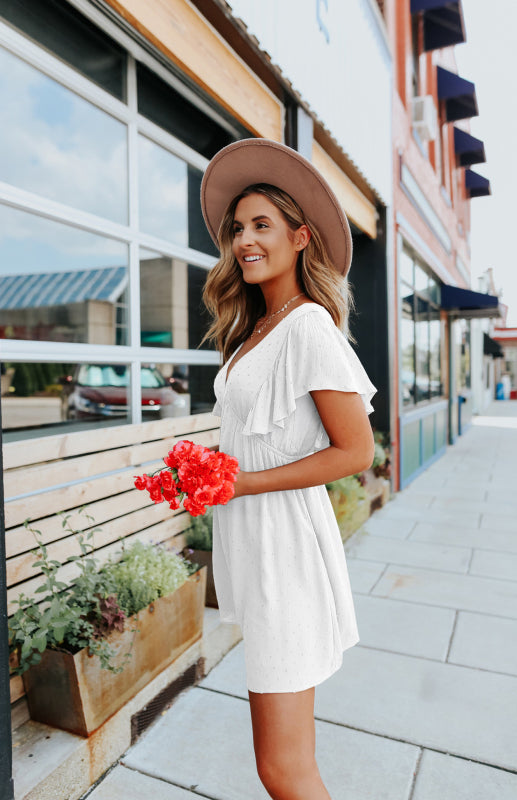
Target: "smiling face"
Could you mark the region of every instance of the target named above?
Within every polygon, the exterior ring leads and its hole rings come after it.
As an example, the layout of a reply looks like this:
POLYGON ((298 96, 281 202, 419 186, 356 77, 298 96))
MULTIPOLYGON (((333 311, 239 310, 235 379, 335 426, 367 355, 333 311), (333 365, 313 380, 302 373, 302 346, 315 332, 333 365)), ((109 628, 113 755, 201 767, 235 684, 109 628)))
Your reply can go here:
POLYGON ((291 229, 282 213, 273 202, 261 194, 256 193, 243 197, 237 204, 234 215, 232 249, 234 255, 242 271, 243 279, 246 283, 264 283, 295 272, 298 254, 306 245, 310 235, 307 226, 303 225, 295 231, 291 229))

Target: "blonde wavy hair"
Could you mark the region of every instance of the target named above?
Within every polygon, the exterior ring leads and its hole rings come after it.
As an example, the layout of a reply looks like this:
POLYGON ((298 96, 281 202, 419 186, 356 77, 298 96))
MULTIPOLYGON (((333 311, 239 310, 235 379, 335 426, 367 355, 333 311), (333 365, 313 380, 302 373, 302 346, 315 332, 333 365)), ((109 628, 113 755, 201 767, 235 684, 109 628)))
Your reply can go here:
POLYGON ((248 284, 243 280, 242 271, 232 251, 234 215, 238 202, 243 198, 252 194, 262 194, 275 205, 283 215, 291 231, 295 231, 302 225, 307 225, 311 235, 309 242, 299 255, 297 263, 297 277, 307 297, 325 307, 331 315, 336 326, 340 328, 350 342, 357 343, 349 329, 349 314, 355 307, 349 282, 334 268, 325 243, 316 227, 307 220, 302 209, 287 193, 275 186, 264 183, 257 183, 247 187, 230 202, 222 219, 218 234, 220 258, 208 274, 203 291, 202 300, 214 319, 200 344, 206 340, 215 341, 225 364, 236 348, 249 337, 257 322, 267 312, 264 298, 259 284, 248 284))

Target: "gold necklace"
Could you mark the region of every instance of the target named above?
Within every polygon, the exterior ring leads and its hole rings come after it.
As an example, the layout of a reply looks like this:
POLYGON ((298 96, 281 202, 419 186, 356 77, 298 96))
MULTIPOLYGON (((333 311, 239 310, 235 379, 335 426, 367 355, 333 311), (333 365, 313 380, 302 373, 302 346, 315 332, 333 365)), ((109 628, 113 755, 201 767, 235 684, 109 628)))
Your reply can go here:
POLYGON ((249 337, 252 338, 256 335, 260 334, 264 329, 269 324, 273 317, 277 315, 283 311, 296 299, 304 295, 304 291, 287 301, 282 308, 268 316, 264 323, 257 330, 256 326, 254 330, 249 337))

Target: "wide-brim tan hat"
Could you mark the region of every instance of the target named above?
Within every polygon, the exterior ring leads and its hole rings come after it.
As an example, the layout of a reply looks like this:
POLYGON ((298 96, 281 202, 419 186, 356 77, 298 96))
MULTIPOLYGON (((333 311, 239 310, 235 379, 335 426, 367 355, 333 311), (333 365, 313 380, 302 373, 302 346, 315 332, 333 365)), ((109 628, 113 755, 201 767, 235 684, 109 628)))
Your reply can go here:
POLYGON ((287 192, 301 207, 307 220, 314 224, 326 243, 330 257, 337 271, 344 275, 349 272, 352 256, 352 239, 348 220, 337 198, 327 182, 316 168, 295 150, 273 140, 262 138, 251 138, 237 141, 221 149, 210 161, 203 176, 201 187, 201 206, 206 225, 213 241, 219 248, 218 233, 225 211, 232 199, 248 186, 257 183, 269 183, 287 192))

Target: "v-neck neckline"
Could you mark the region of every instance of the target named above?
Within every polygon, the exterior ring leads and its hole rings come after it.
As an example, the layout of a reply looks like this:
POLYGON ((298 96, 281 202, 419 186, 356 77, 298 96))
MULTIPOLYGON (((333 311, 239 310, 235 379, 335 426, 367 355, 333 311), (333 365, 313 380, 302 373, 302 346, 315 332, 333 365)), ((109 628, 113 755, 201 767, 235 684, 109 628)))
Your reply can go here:
POLYGON ((236 349, 230 358, 226 363, 226 368, 224 386, 225 390, 228 385, 229 377, 233 373, 233 369, 237 367, 239 362, 252 352, 258 347, 281 326, 283 322, 290 318, 298 310, 307 306, 313 307, 317 306, 321 308, 320 304, 313 302, 301 304, 291 311, 275 325, 275 327, 260 340, 254 347, 249 350, 239 359, 235 365, 235 367, 229 370, 230 365, 245 342, 242 342, 236 349))

